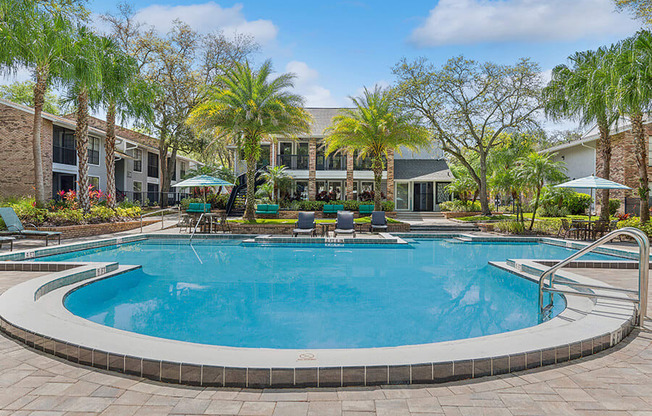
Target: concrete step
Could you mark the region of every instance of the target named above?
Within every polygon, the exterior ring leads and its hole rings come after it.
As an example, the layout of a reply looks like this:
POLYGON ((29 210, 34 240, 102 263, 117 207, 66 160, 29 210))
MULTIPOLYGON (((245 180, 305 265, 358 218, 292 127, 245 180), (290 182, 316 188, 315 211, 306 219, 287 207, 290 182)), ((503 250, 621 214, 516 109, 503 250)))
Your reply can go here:
POLYGON ((414 220, 433 219, 437 219, 444 218, 443 213, 439 212, 397 212, 397 219, 414 220))

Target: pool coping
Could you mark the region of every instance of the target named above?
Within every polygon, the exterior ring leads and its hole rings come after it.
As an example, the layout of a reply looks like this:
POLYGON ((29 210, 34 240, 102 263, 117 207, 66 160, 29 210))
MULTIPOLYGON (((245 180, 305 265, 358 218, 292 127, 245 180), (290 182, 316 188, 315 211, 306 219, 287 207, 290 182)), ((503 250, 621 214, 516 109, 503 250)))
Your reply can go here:
MULTIPOLYGON (((489 336, 428 344, 395 347, 327 350, 315 349, 289 350, 211 346, 157 338, 120 330, 93 323, 70 313, 63 305, 63 297, 78 287, 131 270, 135 267, 108 263, 76 263, 79 267, 65 269, 33 279, 11 288, 0 297, 0 330, 31 347, 77 363, 166 382, 205 386, 246 387, 333 387, 355 385, 434 383, 508 373, 566 361, 595 353, 615 345, 628 335, 635 324, 635 307, 628 301, 594 301, 590 298, 567 297, 568 307, 552 320, 533 327, 489 336)), ((71 246, 69 251, 138 241, 152 236, 141 235, 126 239, 104 239, 99 242, 76 243, 87 247, 71 246)), ((562 277, 595 284, 594 280, 564 271, 562 277)), ((62 262, 17 263, 43 267, 62 262)), ((506 265, 505 269, 523 278, 523 273, 506 265)), ((489 241, 507 241, 500 238, 493 238, 489 241)), ((554 245, 564 245, 563 240, 554 245)))

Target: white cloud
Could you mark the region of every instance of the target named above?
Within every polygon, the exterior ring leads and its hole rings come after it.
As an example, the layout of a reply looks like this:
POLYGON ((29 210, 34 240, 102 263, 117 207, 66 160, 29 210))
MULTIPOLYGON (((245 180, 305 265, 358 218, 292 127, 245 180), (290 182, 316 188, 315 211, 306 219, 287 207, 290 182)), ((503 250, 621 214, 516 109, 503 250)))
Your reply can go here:
POLYGON ((638 26, 628 15, 616 12, 613 0, 441 0, 430 12, 424 23, 412 32, 410 39, 416 46, 425 47, 477 43, 517 41, 533 42, 554 41, 570 41, 600 35, 624 35, 632 33, 638 26))
POLYGON ((260 19, 256 20, 248 20, 244 17, 242 4, 236 4, 231 7, 223 7, 213 1, 198 4, 171 6, 154 4, 137 11, 135 19, 151 26, 162 32, 168 31, 172 26, 173 20, 178 19, 188 24, 194 29, 200 32, 205 33, 221 29, 225 34, 238 33, 252 35, 257 42, 264 45, 275 39, 278 33, 278 28, 269 20, 260 19))
POLYGON ((383 89, 387 88, 391 85, 388 81, 384 80, 380 80, 371 85, 366 85, 361 87, 357 89, 355 95, 354 93, 354 97, 359 97, 364 95, 364 89, 367 88, 367 90, 372 91, 375 89, 373 88, 379 87, 383 89))
POLYGON ((318 71, 308 66, 305 62, 297 61, 291 61, 286 66, 285 71, 296 74, 295 83, 295 88, 296 92, 304 96, 306 101, 306 106, 319 107, 335 107, 339 106, 338 101, 332 95, 330 90, 318 84, 319 76, 318 71))

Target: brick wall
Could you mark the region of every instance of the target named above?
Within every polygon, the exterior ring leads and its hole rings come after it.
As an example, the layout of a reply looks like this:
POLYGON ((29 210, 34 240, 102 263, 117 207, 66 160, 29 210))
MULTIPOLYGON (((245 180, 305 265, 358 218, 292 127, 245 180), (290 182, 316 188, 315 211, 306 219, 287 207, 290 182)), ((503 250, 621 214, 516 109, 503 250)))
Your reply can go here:
POLYGON ((346 200, 353 200, 354 198, 353 194, 354 174, 354 155, 352 151, 348 151, 346 155, 347 159, 346 188, 346 200))
MULTIPOLYGON (((33 115, 5 105, 0 104, 0 197, 34 195, 35 184, 34 177, 34 164, 32 144, 33 115)), ((53 123, 48 120, 43 120, 42 127, 42 154, 45 196, 51 195, 52 185, 52 143, 53 123)))
POLYGON ((387 186, 386 199, 389 201, 394 201, 394 151, 391 149, 389 149, 387 157, 387 178, 386 182, 387 186))
POLYGON ((309 171, 308 192, 309 200, 315 200, 317 191, 316 186, 316 160, 317 142, 316 138, 311 138, 309 141, 309 171))
MULTIPOLYGON (((140 221, 128 221, 126 222, 107 223, 97 224, 76 225, 70 226, 48 227, 40 227, 39 230, 48 231, 57 231, 62 232, 62 239, 77 238, 114 233, 136 229, 140 227, 140 221)), ((158 222, 161 220, 143 220, 143 226, 151 225, 158 222)))

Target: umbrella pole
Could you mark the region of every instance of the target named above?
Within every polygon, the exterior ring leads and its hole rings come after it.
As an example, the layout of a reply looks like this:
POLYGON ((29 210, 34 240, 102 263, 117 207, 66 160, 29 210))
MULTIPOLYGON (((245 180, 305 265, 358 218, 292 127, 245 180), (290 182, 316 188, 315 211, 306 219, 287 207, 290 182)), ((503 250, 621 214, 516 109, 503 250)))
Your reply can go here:
MULTIPOLYGON (((595 200, 593 194, 594 196, 594 190, 595 189, 591 188, 591 195, 592 201, 591 201, 594 207, 595 207, 595 200)), ((592 210, 590 206, 589 215, 589 223, 590 223, 592 215, 592 210)))

